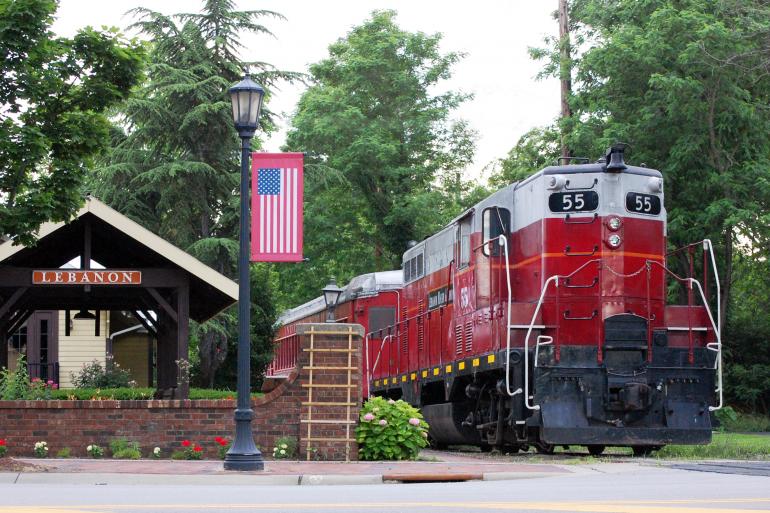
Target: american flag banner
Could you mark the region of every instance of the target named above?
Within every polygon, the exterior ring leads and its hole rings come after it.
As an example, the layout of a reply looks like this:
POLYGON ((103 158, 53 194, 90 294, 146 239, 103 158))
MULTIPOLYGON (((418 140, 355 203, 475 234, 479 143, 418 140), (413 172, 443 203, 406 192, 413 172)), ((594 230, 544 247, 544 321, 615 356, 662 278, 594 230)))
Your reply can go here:
POLYGON ((303 260, 303 153, 252 153, 251 252, 251 261, 272 262, 297 262, 303 260))

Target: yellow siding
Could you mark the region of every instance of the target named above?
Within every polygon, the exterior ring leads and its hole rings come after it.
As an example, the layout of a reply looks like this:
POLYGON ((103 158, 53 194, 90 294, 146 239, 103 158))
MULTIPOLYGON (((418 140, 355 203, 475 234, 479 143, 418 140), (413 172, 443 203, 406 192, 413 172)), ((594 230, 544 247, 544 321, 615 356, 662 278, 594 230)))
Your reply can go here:
POLYGON ((100 337, 94 337, 94 320, 73 320, 69 338, 65 334, 65 311, 59 311, 59 347, 58 360, 60 364, 60 388, 73 388, 70 374, 76 374, 82 369, 83 365, 96 360, 103 365, 105 361, 107 336, 109 332, 108 312, 104 311, 100 312, 100 337))
POLYGON ((117 337, 113 342, 113 354, 115 358, 115 362, 122 368, 131 371, 132 379, 136 381, 139 387, 148 387, 148 335, 140 334, 130 334, 117 337))

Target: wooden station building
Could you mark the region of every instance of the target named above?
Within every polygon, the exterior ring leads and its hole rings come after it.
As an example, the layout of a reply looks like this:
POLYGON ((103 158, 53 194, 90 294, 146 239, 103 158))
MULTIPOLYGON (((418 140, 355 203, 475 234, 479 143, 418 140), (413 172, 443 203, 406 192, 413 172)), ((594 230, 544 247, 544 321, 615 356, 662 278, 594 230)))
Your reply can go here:
POLYGON ((31 377, 56 381, 63 389, 71 385, 70 376, 92 361, 104 362, 108 356, 130 371, 139 385, 156 386, 160 398, 187 398, 188 387, 180 372, 178 361, 188 360, 189 320, 204 322, 237 301, 239 288, 236 283, 93 197, 89 197, 74 218, 66 223, 46 223, 41 227, 35 247, 15 246, 11 240, 0 244, 0 367, 15 367, 18 356, 24 354, 31 377))

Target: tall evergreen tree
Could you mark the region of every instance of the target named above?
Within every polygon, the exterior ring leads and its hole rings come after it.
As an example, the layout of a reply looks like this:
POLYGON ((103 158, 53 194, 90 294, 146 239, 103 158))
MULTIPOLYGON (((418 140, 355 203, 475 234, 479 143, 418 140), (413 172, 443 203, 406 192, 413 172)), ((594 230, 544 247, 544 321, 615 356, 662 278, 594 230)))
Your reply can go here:
MULTIPOLYGON (((141 8, 131 11, 139 19, 133 26, 150 39, 148 78, 120 111, 121 127, 114 135, 116 144, 107 161, 91 179, 91 188, 97 196, 227 276, 235 276, 238 251, 239 157, 239 140, 233 126, 228 88, 240 79, 245 68, 270 91, 280 79, 295 79, 299 75, 279 71, 267 63, 242 61, 238 56, 243 33, 271 34, 259 21, 265 17, 282 18, 279 14, 268 11, 235 11, 233 0, 205 0, 201 14, 180 14, 169 16, 141 8)), ((225 361, 235 328, 234 312, 227 312, 191 331, 193 343, 197 342, 198 352, 196 362, 201 385, 212 386, 218 368, 225 361)), ((261 336, 271 338, 272 319, 265 318, 261 336)), ((272 129, 269 108, 260 123, 264 132, 272 129)), ((263 294, 256 299, 269 302, 271 296, 263 294)), ((255 138, 251 147, 259 148, 259 139, 255 138)), ((270 312, 273 308, 267 303, 261 307, 270 312)))

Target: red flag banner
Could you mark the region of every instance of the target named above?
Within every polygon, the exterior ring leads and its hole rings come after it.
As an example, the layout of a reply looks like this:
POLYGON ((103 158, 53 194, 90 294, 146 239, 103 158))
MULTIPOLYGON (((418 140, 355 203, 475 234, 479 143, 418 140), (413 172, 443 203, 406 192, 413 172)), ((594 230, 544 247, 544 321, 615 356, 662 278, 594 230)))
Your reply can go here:
POLYGON ((252 153, 251 252, 251 261, 274 262, 297 262, 303 260, 303 153, 252 153))

